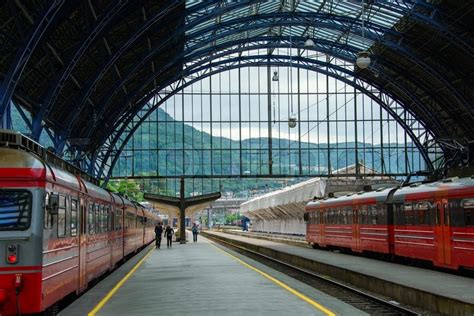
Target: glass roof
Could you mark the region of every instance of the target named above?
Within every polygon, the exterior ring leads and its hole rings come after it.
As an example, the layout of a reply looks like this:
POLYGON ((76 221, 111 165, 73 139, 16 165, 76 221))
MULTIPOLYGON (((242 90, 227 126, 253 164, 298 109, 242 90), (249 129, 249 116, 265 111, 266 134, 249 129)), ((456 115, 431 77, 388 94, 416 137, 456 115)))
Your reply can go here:
POLYGON ((186 44, 185 48, 188 54, 201 50, 208 50, 215 46, 241 39, 251 39, 255 37, 268 36, 274 41, 276 37, 284 37, 287 42, 290 36, 298 38, 312 37, 318 47, 318 40, 345 45, 352 51, 368 50, 373 44, 376 39, 381 39, 387 31, 396 32, 393 27, 412 5, 409 1, 372 1, 368 3, 358 0, 330 0, 296 1, 298 0, 234 2, 211 1, 205 2, 193 0, 186 0, 186 44), (278 14, 292 12, 303 13, 304 17, 297 17, 297 22, 289 26, 287 22, 289 18, 278 14), (268 25, 276 21, 280 16, 281 22, 274 26, 268 25), (257 14, 261 19, 247 19, 257 14), (214 16, 209 19, 210 14, 214 16), (262 15, 267 17, 262 19, 262 15), (362 26, 364 20, 364 29, 362 26))

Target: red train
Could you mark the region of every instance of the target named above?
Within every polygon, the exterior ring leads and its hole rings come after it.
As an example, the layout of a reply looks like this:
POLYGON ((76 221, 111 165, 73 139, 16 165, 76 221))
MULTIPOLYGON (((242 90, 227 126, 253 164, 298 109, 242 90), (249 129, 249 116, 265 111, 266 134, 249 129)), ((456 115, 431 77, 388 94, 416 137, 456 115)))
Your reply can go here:
POLYGON ((467 268, 474 269, 474 177, 459 179, 455 178, 426 184, 417 183, 405 187, 381 189, 374 191, 315 201, 307 204, 304 218, 307 223, 306 240, 314 246, 349 249, 354 252, 372 252, 430 261, 436 266, 451 269, 467 268))
POLYGON ((20 134, 0 130, 0 248, 5 254, 5 259, 0 261, 0 315, 5 315, 42 312, 52 308, 59 300, 72 293, 81 293, 87 288, 90 281, 112 269, 127 256, 138 251, 154 240, 154 227, 159 218, 153 213, 140 206, 85 180, 87 176, 45 150, 37 144, 20 134))

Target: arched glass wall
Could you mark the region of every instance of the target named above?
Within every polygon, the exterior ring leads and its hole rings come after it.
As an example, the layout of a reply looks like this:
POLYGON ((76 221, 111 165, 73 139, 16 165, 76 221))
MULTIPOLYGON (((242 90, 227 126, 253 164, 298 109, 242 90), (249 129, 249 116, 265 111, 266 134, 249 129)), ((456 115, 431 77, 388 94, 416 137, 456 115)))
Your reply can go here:
MULTIPOLYGON (((233 192, 273 188, 285 183, 295 181, 300 177, 345 175, 362 177, 382 173, 399 178, 411 173, 425 170, 425 163, 419 151, 400 125, 373 99, 341 81, 317 72, 291 67, 243 67, 220 73, 194 83, 170 98, 141 125, 127 144, 113 172, 113 177, 141 177, 153 191, 167 190, 173 194, 179 189, 177 178, 183 174, 189 178, 187 192, 202 193, 218 190, 229 190, 233 192), (230 178, 254 178, 238 185, 230 178), (293 118, 298 122, 294 128, 289 128, 289 123, 293 118), (270 181, 269 177, 291 179, 270 181)), ((411 121, 411 129, 422 129, 413 118, 402 117, 406 121, 411 121)), ((341 61, 341 66, 352 67, 341 61)))

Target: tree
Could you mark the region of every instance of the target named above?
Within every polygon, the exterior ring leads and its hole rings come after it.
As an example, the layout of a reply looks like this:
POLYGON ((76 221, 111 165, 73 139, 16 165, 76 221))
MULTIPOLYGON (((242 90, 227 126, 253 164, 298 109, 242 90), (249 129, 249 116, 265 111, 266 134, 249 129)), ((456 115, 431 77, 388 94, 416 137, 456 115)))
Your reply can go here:
POLYGON ((225 223, 230 225, 234 223, 236 220, 240 219, 240 216, 236 213, 229 213, 231 214, 226 214, 225 219, 225 223))
POLYGON ((144 201, 144 195, 142 191, 136 181, 132 179, 121 179, 123 180, 110 181, 107 185, 107 189, 113 192, 122 194, 122 195, 126 196, 130 199, 135 201, 140 202, 144 201))

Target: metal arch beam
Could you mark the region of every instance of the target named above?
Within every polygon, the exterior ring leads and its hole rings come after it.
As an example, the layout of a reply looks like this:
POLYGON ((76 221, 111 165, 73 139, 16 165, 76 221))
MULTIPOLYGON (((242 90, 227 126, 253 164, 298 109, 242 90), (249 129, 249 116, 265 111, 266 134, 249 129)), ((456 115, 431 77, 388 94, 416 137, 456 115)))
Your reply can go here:
MULTIPOLYGON (((106 10, 107 13, 95 27, 91 31, 89 35, 70 60, 67 66, 61 74, 56 79, 47 95, 44 99, 46 100, 43 105, 38 116, 38 122, 41 122, 47 116, 60 92, 65 82, 79 61, 80 59, 96 38, 102 31, 121 11, 128 3, 128 0, 123 0, 109 6, 110 8, 106 10)), ((191 10, 187 10, 188 14, 194 15, 195 11, 210 5, 204 2, 203 3, 193 6, 191 10)), ((35 128, 34 135, 41 133, 41 128, 40 124, 36 124, 35 128)), ((220 11, 225 12, 234 8, 234 6, 230 6, 230 7, 220 11)), ((256 1, 242 1, 239 5, 247 3, 252 3, 256 1)))
POLYGON ((79 115, 84 105, 98 83, 106 73, 110 69, 135 41, 139 39, 145 32, 150 30, 153 25, 154 25, 163 18, 171 11, 180 5, 180 2, 173 2, 162 10, 158 12, 152 17, 146 21, 146 23, 130 36, 125 44, 120 47, 106 63, 102 65, 97 73, 93 76, 92 79, 83 90, 80 96, 79 96, 75 111, 70 114, 66 120, 64 132, 62 132, 63 138, 67 138, 73 126, 74 122, 79 115))
MULTIPOLYGON (((419 58, 414 55, 409 51, 401 46, 399 41, 391 40, 384 38, 371 37, 371 33, 367 33, 367 37, 376 41, 401 53, 412 60, 416 64, 422 67, 426 71, 443 83, 452 93, 458 102, 465 108, 468 113, 472 111, 469 103, 449 81, 437 70, 419 58)), ((252 22, 254 17, 239 18, 246 20, 242 23, 244 27, 235 28, 235 31, 229 35, 253 29, 248 22, 252 22)), ((294 14, 292 13, 276 13, 268 15, 267 19, 270 20, 274 17, 283 19, 294 14)), ((383 31, 382 35, 389 34, 398 36, 402 35, 390 29, 386 30, 382 28, 379 29, 383 31)), ((314 13, 306 13, 298 12, 293 15, 303 16, 314 19, 314 13)), ((397 6, 397 8, 405 9, 404 12, 408 14, 409 13, 419 17, 419 14, 417 14, 412 11, 402 7, 397 6)), ((369 30, 376 30, 377 24, 373 23, 367 25, 369 30)), ((210 33, 213 26, 206 28, 206 30, 200 30, 199 34, 206 33, 204 32, 210 33)), ((239 19, 226 21, 228 27, 230 27, 232 23, 238 23, 239 19)), ((356 28, 357 32, 352 32, 355 34, 362 34, 361 28, 356 28)), ((341 19, 347 23, 355 23, 356 21, 341 19)), ((445 33, 450 34, 450 31, 445 28, 442 29, 445 33)), ((259 15, 260 19, 265 18, 265 15, 259 15)), ((286 25, 284 21, 280 21, 281 25, 286 25)), ((437 28, 442 28, 438 23, 437 28)), ((220 27, 225 26, 225 25, 221 23, 220 27)), ((263 27, 268 27, 268 25, 264 25, 263 27)), ((196 42, 204 42, 199 40, 196 42)), ((333 20, 332 16, 329 17, 333 20)), ((428 7, 432 8, 434 7, 430 6, 428 7)), ((214 42, 217 39, 213 39, 214 42)))
MULTIPOLYGON (((327 54, 332 54, 334 57, 351 62, 355 59, 357 51, 356 49, 344 44, 337 43, 333 43, 329 41, 319 40, 318 44, 322 43, 321 48, 314 50, 327 54), (336 47, 339 49, 335 53, 330 49, 336 47), (348 50, 346 55, 343 50, 348 50), (327 50, 325 46, 331 47, 327 50)), ((445 131, 436 119, 430 110, 425 107, 424 102, 422 102, 414 94, 400 86, 398 82, 391 77, 386 76, 385 73, 378 70, 380 78, 384 79, 392 85, 405 92, 411 102, 417 104, 427 117, 432 117, 433 123, 439 130, 441 136, 445 131)), ((261 48, 266 48, 270 47, 275 48, 290 48, 288 44, 275 43, 270 45, 266 44, 245 47, 245 49, 240 47, 237 49, 231 50, 227 50, 222 53, 213 55, 211 58, 207 58, 193 64, 191 68, 210 62, 211 59, 217 59, 233 53, 237 53, 250 50, 257 50, 261 48)), ((200 51, 196 55, 188 56, 191 60, 198 59, 203 56, 208 57, 209 52, 203 51, 205 52, 200 51)), ((226 48, 229 46, 235 46, 242 42, 248 41, 245 39, 243 40, 237 40, 231 43, 221 44, 226 48)), ((386 62, 392 70, 397 70, 397 73, 401 73, 402 69, 395 64, 390 62, 386 62)), ((297 38, 297 44, 292 45, 293 48, 303 48, 298 46, 299 45, 304 42, 305 38, 297 38)), ((418 87, 424 85, 422 81, 412 80, 418 87)), ((258 42, 260 38, 254 38, 254 41, 258 42)), ((289 37, 283 37, 283 39, 289 40, 289 37)), ((411 116, 416 116, 412 111, 411 116)), ((263 40, 266 37, 262 37, 263 40)))
MULTIPOLYGON (((129 131, 132 133, 130 134, 128 134, 126 139, 122 142, 122 146, 117 150, 114 152, 118 153, 122 150, 128 141, 131 136, 133 135, 133 131, 129 131)), ((112 159, 114 159, 109 167, 109 173, 112 167, 115 165, 117 156, 116 156, 112 159)), ((276 64, 284 66, 288 64, 285 62, 284 63, 276 64)), ((264 62, 263 63, 255 64, 258 65, 264 65, 268 63, 264 62)), ((240 66, 234 65, 231 69, 240 67, 240 66)), ((219 71, 209 74, 210 75, 214 74, 221 71, 219 71)), ((229 70, 229 68, 221 70, 222 71, 229 70)), ((241 67, 248 66, 250 65, 242 65, 241 67)), ((203 78, 201 77, 196 80, 200 80, 203 78)), ((191 84, 196 81, 195 79, 194 81, 189 84, 191 84)), ((429 165, 429 161, 427 164, 429 165)), ((109 174, 109 175, 107 177, 111 175, 109 174)))
MULTIPOLYGON (((423 105, 424 104, 419 102, 421 101, 417 101, 416 96, 413 101, 416 103, 421 105, 422 107, 423 105)), ((354 76, 354 73, 350 72, 351 71, 346 70, 350 76, 354 76)), ((208 67, 207 65, 197 70, 198 71, 199 71, 208 67)), ((183 72, 179 75, 181 76, 185 76, 186 74, 187 73, 183 72)), ((391 96, 392 98, 396 100, 398 98, 395 96, 391 96)), ((133 116, 133 112, 128 118, 129 120, 133 116)), ((412 113, 410 113, 412 117, 413 116, 416 117, 416 115, 412 113)), ((149 82, 153 79, 151 78, 147 81, 149 82)), ((118 129, 116 128, 118 127, 114 126, 115 129, 118 129)), ((231 51, 227 53, 231 53, 233 51, 231 51)), ((186 69, 186 71, 189 71, 189 69, 186 69)), ((141 107, 137 107, 138 110, 141 107)), ((380 90, 383 92, 383 89, 380 90)), ((200 63, 201 65, 204 63, 200 63)), ((153 92, 149 93, 152 94, 153 92)), ((247 49, 252 49, 250 48, 249 48, 247 49)), ((214 56, 212 57, 217 57, 215 56, 214 56)), ((124 119, 127 120, 127 118, 124 119)), ((176 80, 175 78, 174 80, 176 80)))
MULTIPOLYGON (((343 31, 352 26, 357 25, 357 30, 360 30, 360 20, 358 19, 346 16, 332 15, 327 13, 307 12, 298 12, 284 12, 260 14, 256 16, 239 17, 216 25, 212 25, 194 32, 189 33, 188 37, 196 41, 201 41, 203 37, 213 32, 216 28, 221 29, 231 29, 235 28, 235 24, 239 23, 243 25, 252 25, 255 21, 263 25, 262 29, 269 27, 268 23, 272 20, 274 24, 270 27, 279 26, 288 26, 293 24, 302 25, 308 25, 316 27, 322 27, 330 29, 335 29, 343 31), (259 21, 267 21, 266 24, 259 21), (287 22, 291 19, 291 23, 287 22)), ((371 31, 366 34, 368 39, 375 39, 384 35, 389 35, 400 38, 402 34, 388 27, 372 22, 368 21, 365 26, 366 30, 371 31), (374 36, 375 33, 379 36, 374 36)))
MULTIPOLYGON (((216 54, 209 57, 208 51, 200 51, 191 56, 187 56, 192 60, 197 59, 199 61, 186 69, 186 71, 209 62, 213 59, 217 59, 224 56, 246 50, 253 50, 261 48, 276 47, 289 47, 289 44, 281 44, 279 41, 272 44, 263 44, 252 46, 248 46, 244 48, 240 47, 236 49, 223 51, 219 54, 216 54), (208 58, 200 60, 198 59, 203 56, 208 58)), ((420 109, 424 109, 424 112, 427 117, 431 117, 431 111, 425 107, 424 103, 419 100, 414 94, 400 86, 397 81, 390 77, 386 77, 382 71, 380 79, 385 78, 392 85, 397 87, 406 93, 411 101, 419 106, 420 109)), ((338 47, 342 48, 334 55, 340 59, 352 61, 354 58, 356 49, 348 50, 348 54, 344 54, 342 50, 345 46, 341 44, 334 44, 328 41, 325 45, 332 47, 338 47), (352 52, 354 55, 350 55, 352 52)), ((439 134, 444 135, 445 130, 440 126, 435 117, 433 117, 430 127, 434 128, 436 126, 439 134)), ((139 88, 129 94, 125 104, 128 104, 139 92, 139 88)), ((247 40, 237 40, 230 43, 222 44, 222 47, 233 46, 238 46, 238 44, 247 40)), ((149 78, 144 81, 145 82, 144 86, 150 83, 159 73, 157 74, 151 74, 149 78)), ((322 48, 317 50, 325 53, 332 53, 330 49, 322 48)), ((174 63, 172 61, 161 68, 165 69, 174 63)), ((415 113, 410 113, 411 115, 416 117, 415 113)), ((392 68, 396 68, 396 65, 392 65, 392 68)), ((254 41, 258 42, 258 37, 254 41)), ((323 43, 325 41, 319 41, 319 43, 323 43)), ((350 75, 355 75, 352 71, 350 75)), ((88 134, 92 133, 92 128, 88 134)), ((421 86, 421 82, 417 84, 421 86)), ((114 125, 112 128, 116 128, 114 125)))
MULTIPOLYGON (((255 29, 263 29, 276 26, 299 25, 303 25, 310 18, 315 19, 319 14, 312 13, 301 15, 301 13, 283 13, 279 14, 259 15, 259 24, 255 23, 250 23, 255 21, 255 17, 248 17, 227 21, 226 24, 228 31, 214 36, 210 40, 215 41, 217 39, 255 29), (294 21, 294 16, 301 20, 294 21)), ((375 32, 365 32, 365 37, 392 49, 407 58, 415 64, 423 69, 427 73, 431 75, 448 88, 459 104, 465 109, 467 113, 473 113, 469 103, 450 82, 437 70, 423 60, 417 57, 404 47, 400 45, 400 41, 387 38, 384 33, 378 34, 376 30, 375 32)), ((331 29, 344 30, 348 26, 344 24, 333 24, 325 22, 315 25, 331 29)), ((197 47, 203 47, 209 44, 209 38, 196 38, 197 47)), ((353 34, 362 35, 362 27, 351 28, 353 34)), ((200 35, 207 34, 212 30, 213 25, 204 30, 197 31, 200 35)), ((346 23, 353 22, 349 18, 346 23)), ((395 31, 392 35, 397 34, 395 31)), ((374 31, 375 29, 368 29, 374 31)))
MULTIPOLYGON (((163 17, 170 11, 180 5, 180 3, 175 1, 165 9, 159 12, 154 16, 148 20, 146 24, 136 32, 132 36, 125 45, 120 48, 105 65, 103 65, 97 74, 93 76, 94 79, 89 84, 83 91, 83 92, 79 98, 78 109, 67 119, 65 132, 63 132, 64 138, 67 138, 73 126, 75 120, 79 114, 86 101, 92 92, 95 86, 110 68, 134 41, 139 38, 140 35, 149 30, 149 28, 163 17)), ((223 7, 216 6, 216 8, 212 14, 197 15, 200 17, 189 24, 192 26, 207 20, 209 16, 221 14, 239 7, 258 2, 254 0, 245 0, 229 6, 223 7)), ((195 10, 207 7, 209 4, 205 2, 196 6, 187 11, 191 14, 199 12, 195 10)), ((183 29, 179 29, 165 41, 167 43, 176 36, 183 33, 183 29)))
MULTIPOLYGON (((276 17, 282 21, 274 21, 275 25, 301 25, 302 23, 314 26, 314 20, 317 19, 324 21, 330 18, 338 20, 341 24, 334 24, 322 23, 321 25, 328 28, 344 30, 354 24, 352 23, 358 23, 358 19, 340 16, 334 16, 324 13, 316 13, 302 12, 290 13, 280 13, 259 15, 257 20, 265 19, 271 23, 276 17)), ((250 17, 235 19, 219 24, 219 28, 232 26, 238 32, 232 31, 222 34, 217 37, 206 37, 203 40, 195 37, 205 35, 215 30, 216 26, 211 26, 191 34, 192 42, 196 42, 199 44, 187 49, 184 54, 178 56, 181 57, 194 50, 196 46, 201 47, 213 42, 217 39, 237 33, 241 33, 242 29, 233 25, 240 23, 245 24, 247 28, 244 31, 260 28, 268 27, 268 24, 261 24, 257 25, 246 23, 256 21, 255 16, 250 17)), ((169 40, 162 43, 151 51, 141 59, 139 63, 132 68, 106 95, 99 103, 102 108, 99 113, 108 105, 113 95, 119 91, 124 84, 142 67, 165 48, 169 40)), ((367 37, 373 40, 381 40, 383 34, 391 33, 393 35, 400 36, 402 35, 388 28, 372 23, 368 23, 374 30, 378 30, 377 35, 368 32, 367 37)), ((205 19, 194 21, 188 25, 185 25, 185 29, 191 28, 197 24, 213 18, 218 15, 226 12, 229 8, 225 7, 227 10, 218 10, 212 14, 208 14, 205 19)), ((168 37, 173 38, 184 31, 177 30, 168 37)), ((244 6, 243 4, 239 4, 238 6, 244 6)))
POLYGON ((65 0, 54 0, 40 15, 36 22, 32 27, 32 31, 29 35, 28 39, 25 42, 23 47, 19 48, 15 60, 10 67, 0 87, 0 122, 2 121, 2 117, 5 109, 11 100, 15 90, 16 86, 20 79, 24 69, 38 44, 47 30, 55 21, 55 19, 64 4, 65 0))
MULTIPOLYGON (((98 117, 100 117, 113 96, 140 68, 147 63, 162 50, 166 48, 167 44, 176 36, 184 32, 182 29, 178 29, 164 41, 145 56, 142 56, 139 63, 132 68, 111 90, 111 92, 106 94, 99 103, 101 108, 99 111, 98 117)), ((238 8, 260 2, 256 0, 248 0, 246 1, 242 1, 223 7, 217 5, 212 13, 213 14, 207 13, 203 15, 199 15, 199 18, 185 25, 187 27, 191 27, 210 19, 210 17, 214 17, 238 8)), ((193 7, 189 12, 192 13, 197 9, 208 6, 205 2, 193 7)), ((73 120, 70 124, 74 124, 73 120)))
MULTIPOLYGON (((108 94, 100 102, 101 106, 101 110, 99 110, 99 113, 103 113, 114 95, 119 91, 121 87, 125 82, 131 78, 132 74, 136 73, 143 63, 149 60, 150 56, 152 56, 159 53, 159 51, 162 47, 158 46, 154 51, 150 52, 148 56, 144 58, 141 62, 136 65, 131 72, 124 77, 122 81, 117 84, 114 88, 110 90, 108 94)), ((235 27, 234 29, 226 33, 219 35, 219 39, 220 38, 244 31, 243 28, 239 28, 235 27)), ((207 38, 206 41, 199 42, 196 46, 200 47, 204 47, 211 42, 215 41, 217 38, 207 38)), ((184 54, 177 56, 176 60, 180 59, 189 52, 194 52, 192 51, 196 49, 193 47, 187 49, 184 54)), ((395 49, 400 50, 400 46, 396 42, 391 41, 389 45, 395 49)), ((257 25, 246 25, 245 29, 246 28, 250 29, 257 28, 265 28, 261 25, 257 25)), ((166 67, 162 67, 161 72, 173 66, 173 63, 168 63, 166 67)), ((204 51, 208 53, 215 50, 215 47, 209 47, 204 51)), ((296 21, 292 21, 283 21, 281 22, 287 24, 285 23, 296 24, 300 22, 296 21)), ((445 85, 449 87, 451 85, 446 80, 442 80, 445 85)), ((414 62, 420 64, 424 63, 417 58, 414 62)), ((443 78, 440 74, 435 75, 438 79, 443 78)), ((272 21, 268 22, 263 25, 268 27, 272 21)), ((394 69, 395 64, 392 63, 390 68, 394 69)), ((410 54, 405 50, 403 52, 409 56, 410 54)), ((457 90, 455 88, 451 87, 452 92, 457 90)), ((288 19, 288 15, 284 17, 288 19)), ((330 54, 337 55, 331 52, 330 54)), ((428 68, 430 66, 424 65, 428 68)), ((402 73, 399 70, 398 73, 402 73)), ((417 81, 412 79, 411 81, 417 81)), ((265 39, 269 40, 270 38, 265 39)))
POLYGON ((102 19, 90 30, 89 34, 71 58, 61 73, 57 76, 44 97, 41 99, 45 100, 38 114, 34 121, 32 133, 33 138, 37 140, 41 133, 41 123, 45 117, 47 117, 50 111, 66 81, 86 51, 109 23, 114 20, 121 10, 128 4, 128 0, 123 0, 110 5, 106 10, 106 14, 102 15, 102 19))
MULTIPOLYGON (((225 22, 226 25, 235 27, 231 31, 212 37, 205 37, 205 39, 193 38, 196 36, 204 35, 216 28, 212 26, 198 32, 192 33, 192 42, 199 43, 191 48, 187 48, 184 53, 179 55, 176 60, 199 48, 209 44, 217 39, 221 38, 245 31, 262 28, 269 27, 269 23, 277 25, 302 25, 301 23, 314 25, 314 21, 309 19, 317 17, 323 20, 329 16, 328 14, 312 13, 280 13, 277 15, 273 14, 269 15, 260 15, 258 19, 266 19, 267 23, 259 24, 248 24, 249 21, 255 21, 255 16, 242 20, 236 19, 225 22), (234 26, 238 23, 242 23, 246 25, 245 29, 234 26), (272 22, 275 16, 283 20, 276 22, 272 22)), ((108 103, 116 92, 142 67, 165 48, 168 40, 159 45, 142 58, 139 63, 134 66, 109 92, 100 103, 104 108, 108 103)), ((343 30, 344 25, 322 23, 322 25, 332 29, 339 29, 343 30)), ((352 18, 344 18, 343 21, 348 25, 358 21, 352 18)), ((375 35, 368 33, 367 37, 373 40, 381 39, 381 35, 375 35)), ((389 29, 378 27, 381 32, 394 32, 389 29)), ((171 38, 183 32, 178 30, 169 36, 171 38)), ((267 40, 282 37, 267 37, 267 40)))
MULTIPOLYGON (((377 1, 370 5, 399 13, 398 14, 410 17, 416 20, 430 25, 439 32, 444 35, 445 38, 460 48, 471 56, 473 56, 473 46, 466 42, 458 35, 450 30, 444 25, 435 19, 432 14, 428 15, 424 14, 421 12, 413 10, 416 5, 424 8, 433 12, 438 8, 434 5, 421 0, 407 0, 403 1, 404 5, 400 5, 399 2, 377 1)), ((206 6, 206 4, 191 6, 190 11, 197 11, 206 6)), ((265 1, 261 0, 256 2, 261 3, 265 1)), ((245 3, 240 6, 243 7, 247 5, 245 3)), ((322 5, 324 7, 324 1, 322 5)))
MULTIPOLYGON (((201 76, 199 76, 188 82, 184 82, 184 84, 176 89, 171 93, 160 99, 160 101, 149 108, 146 114, 140 118, 140 121, 129 130, 127 135, 120 145, 120 148, 114 150, 115 156, 110 158, 110 149, 104 156, 104 161, 112 160, 106 178, 107 181, 110 176, 111 171, 116 163, 120 153, 126 145, 128 141, 144 119, 162 103, 182 89, 194 83, 195 82, 220 72, 242 67, 271 65, 274 66, 288 66, 288 62, 274 61, 267 61, 268 58, 273 58, 274 60, 276 56, 247 56, 243 59, 250 59, 249 63, 245 64, 242 63, 242 57, 234 58, 234 64, 212 71, 208 72, 201 76), (264 61, 252 62, 252 59, 260 59, 264 61)), ((328 70, 322 69, 325 67, 330 67, 331 65, 323 62, 319 62, 323 67, 319 68, 319 72, 330 76, 342 81, 347 84, 353 86, 370 97, 380 105, 403 126, 407 127, 403 122, 391 109, 387 108, 380 98, 372 92, 362 87, 358 86, 355 82, 328 70)), ((412 133, 408 128, 407 132, 418 147, 429 169, 434 169, 429 158, 422 145, 417 140, 417 136, 412 133)), ((314 71, 315 71, 314 64, 298 64, 294 66, 314 71)), ((105 166, 103 165, 99 168, 97 176, 102 176, 105 166)), ((112 142, 111 141, 108 146, 115 147, 119 138, 115 138, 112 142)), ((288 56, 277 56, 287 61, 288 56)), ((123 128, 127 128, 127 124, 123 124, 123 128)), ((231 60, 225 62, 228 63, 233 61, 231 60)), ((297 60, 295 57, 293 60, 297 60)), ((311 60, 310 62, 315 62, 311 60)), ((118 135, 120 136, 120 131, 118 135)))
MULTIPOLYGON (((445 39, 449 41, 458 47, 471 56, 474 54, 473 46, 469 44, 465 41, 457 34, 448 29, 447 27, 435 19, 432 14, 428 15, 422 13, 422 12, 413 10, 403 6, 395 5, 391 3, 382 1, 378 1, 375 6, 402 14, 415 20, 432 26, 436 30, 443 35, 445 39)), ((413 1, 403 1, 406 3, 410 3, 412 7, 419 6, 429 10, 433 12, 437 9, 435 5, 419 0, 413 1)))

